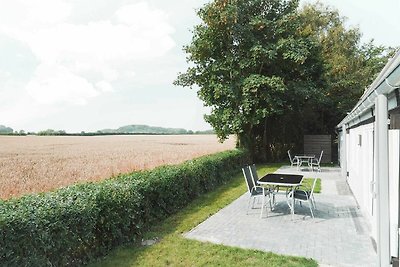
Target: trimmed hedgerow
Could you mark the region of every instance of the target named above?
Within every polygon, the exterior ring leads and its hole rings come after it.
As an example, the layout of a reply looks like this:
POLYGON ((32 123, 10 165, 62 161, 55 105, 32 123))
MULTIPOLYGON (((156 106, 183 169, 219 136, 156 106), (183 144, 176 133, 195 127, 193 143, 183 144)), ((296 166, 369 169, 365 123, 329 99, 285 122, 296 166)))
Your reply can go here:
POLYGON ((235 172, 248 161, 247 153, 239 150, 232 150, 188 161, 180 165, 159 167, 150 171, 142 171, 109 179, 98 183, 91 183, 71 186, 47 193, 23 196, 23 197, 0 202, 0 266, 62 266, 66 265, 75 266, 83 264, 94 258, 104 254, 112 248, 121 244, 138 240, 144 231, 151 225, 158 222, 182 208, 197 196, 203 193, 214 189, 217 185, 228 182, 235 172))

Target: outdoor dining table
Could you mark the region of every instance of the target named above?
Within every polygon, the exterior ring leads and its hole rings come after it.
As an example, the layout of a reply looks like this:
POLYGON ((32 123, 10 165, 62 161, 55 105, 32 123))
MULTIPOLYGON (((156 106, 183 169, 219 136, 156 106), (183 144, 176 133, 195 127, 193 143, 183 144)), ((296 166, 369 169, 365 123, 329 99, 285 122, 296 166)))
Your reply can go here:
POLYGON ((295 155, 294 159, 295 158, 297 158, 297 168, 299 169, 301 166, 304 160, 305 161, 306 161, 309 167, 311 166, 311 162, 315 157, 315 155, 295 155))
MULTIPOLYGON (((303 180, 303 175, 288 174, 270 173, 271 174, 267 174, 258 180, 258 184, 265 186, 280 186, 289 187, 291 191, 295 191, 296 187, 300 186, 303 180)), ((291 211, 292 217, 293 220, 294 212, 294 208, 295 202, 294 195, 293 193, 291 194, 287 194, 287 203, 291 211)))

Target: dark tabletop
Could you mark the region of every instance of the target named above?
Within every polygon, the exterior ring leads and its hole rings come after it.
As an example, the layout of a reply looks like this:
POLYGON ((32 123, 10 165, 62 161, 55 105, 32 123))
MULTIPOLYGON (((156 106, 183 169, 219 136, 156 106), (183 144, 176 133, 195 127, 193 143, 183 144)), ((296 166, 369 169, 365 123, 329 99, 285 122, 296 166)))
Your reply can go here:
POLYGON ((298 184, 302 181, 303 175, 285 174, 271 173, 273 174, 268 174, 259 179, 260 182, 283 183, 292 184, 298 184))

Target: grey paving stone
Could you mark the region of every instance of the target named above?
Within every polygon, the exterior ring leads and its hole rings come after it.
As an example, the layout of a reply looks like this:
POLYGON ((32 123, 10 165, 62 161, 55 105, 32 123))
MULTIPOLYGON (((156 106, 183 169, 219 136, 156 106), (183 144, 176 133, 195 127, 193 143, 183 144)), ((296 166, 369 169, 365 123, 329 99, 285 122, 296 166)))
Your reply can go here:
POLYGON ((368 232, 368 227, 353 197, 340 176, 340 168, 323 168, 321 172, 298 172, 296 168, 284 167, 277 172, 286 173, 301 173, 306 177, 317 177, 322 179, 322 193, 315 195, 317 209, 314 214, 315 218, 311 218, 307 202, 301 207, 296 203, 294 219, 292 218, 284 195, 277 195, 277 206, 272 211, 268 206, 268 217, 260 218, 260 205, 257 205, 246 214, 249 195, 245 194, 186 234, 185 237, 198 240, 245 248, 255 249, 288 255, 300 256, 313 258, 319 262, 321 266, 376 266, 376 256, 368 232))

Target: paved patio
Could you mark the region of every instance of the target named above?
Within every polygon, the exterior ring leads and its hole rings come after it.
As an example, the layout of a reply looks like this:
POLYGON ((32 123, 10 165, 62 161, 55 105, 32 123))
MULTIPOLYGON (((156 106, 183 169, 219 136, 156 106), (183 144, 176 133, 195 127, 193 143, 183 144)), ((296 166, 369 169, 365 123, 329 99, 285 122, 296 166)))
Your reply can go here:
MULTIPOLYGON (((308 204, 304 203, 302 207, 297 204, 295 208, 295 216, 292 221, 290 213, 283 194, 277 197, 277 205, 272 212, 268 207, 268 217, 260 218, 260 210, 257 206, 246 215, 248 199, 247 193, 243 195, 226 207, 189 232, 185 234, 187 238, 238 247, 262 250, 287 255, 301 256, 317 260, 321 266, 376 266, 376 254, 369 234, 369 227, 358 208, 357 204, 346 183, 340 176, 340 168, 323 168, 321 173, 301 171, 304 177, 319 177, 322 181, 322 194, 315 194, 316 205, 315 218, 311 218, 308 204)), ((285 166, 276 171, 284 173, 300 173, 294 168, 285 166)))

